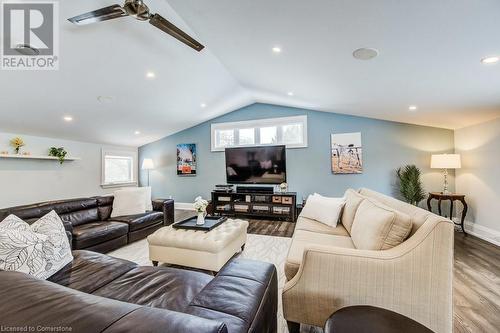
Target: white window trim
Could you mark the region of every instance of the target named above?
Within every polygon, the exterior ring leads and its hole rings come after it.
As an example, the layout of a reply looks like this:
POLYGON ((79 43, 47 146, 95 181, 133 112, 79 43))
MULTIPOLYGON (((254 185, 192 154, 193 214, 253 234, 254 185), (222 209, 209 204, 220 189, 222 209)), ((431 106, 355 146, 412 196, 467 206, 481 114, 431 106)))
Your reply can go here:
MULTIPOLYGON (((249 128, 257 128, 274 126, 278 126, 278 134, 281 130, 281 125, 302 124, 303 128, 303 142, 299 144, 286 144, 286 148, 307 148, 308 142, 307 115, 300 115, 302 116, 297 116, 274 118, 259 119, 255 120, 233 122, 217 123, 211 123, 211 151, 215 152, 218 151, 224 151, 226 147, 216 147, 216 136, 215 134, 217 130, 242 129, 249 128)), ((256 143, 249 145, 235 145, 230 147, 249 147, 273 145, 279 145, 282 143, 272 144, 264 144, 256 143)), ((255 142, 259 142, 259 136, 256 132, 254 138, 255 142)), ((236 139, 237 133, 235 133, 235 143, 236 139)))
POLYGON ((135 150, 129 150, 117 148, 102 148, 101 153, 101 188, 114 188, 121 187, 138 186, 138 152, 135 150), (131 182, 123 182, 105 183, 105 155, 128 156, 132 157, 132 178, 133 178, 131 182))

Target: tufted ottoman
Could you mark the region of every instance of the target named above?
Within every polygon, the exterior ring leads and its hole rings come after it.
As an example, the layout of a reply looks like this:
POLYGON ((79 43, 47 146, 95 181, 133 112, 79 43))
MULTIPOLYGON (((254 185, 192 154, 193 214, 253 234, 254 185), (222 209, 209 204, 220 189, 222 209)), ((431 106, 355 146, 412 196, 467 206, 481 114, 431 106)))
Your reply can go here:
POLYGON ((248 221, 233 219, 229 219, 219 226, 208 232, 180 229, 176 229, 171 226, 163 227, 158 230, 147 238, 149 245, 149 257, 155 266, 160 262, 169 264, 173 264, 196 268, 218 272, 232 256, 244 248, 247 235, 248 221))

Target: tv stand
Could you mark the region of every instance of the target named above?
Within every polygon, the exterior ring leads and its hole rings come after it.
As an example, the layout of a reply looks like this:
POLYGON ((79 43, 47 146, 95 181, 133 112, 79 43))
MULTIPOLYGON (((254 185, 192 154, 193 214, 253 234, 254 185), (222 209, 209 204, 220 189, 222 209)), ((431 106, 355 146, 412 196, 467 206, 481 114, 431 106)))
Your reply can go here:
POLYGON ((270 194, 274 193, 274 188, 270 186, 237 186, 236 192, 239 193, 263 193, 270 194))
POLYGON ((212 196, 213 213, 217 215, 226 216, 240 216, 265 219, 268 218, 277 219, 295 222, 296 218, 296 192, 274 192, 273 187, 268 187, 272 191, 260 192, 250 191, 251 187, 246 187, 242 192, 239 186, 235 192, 224 193, 213 191, 212 196))

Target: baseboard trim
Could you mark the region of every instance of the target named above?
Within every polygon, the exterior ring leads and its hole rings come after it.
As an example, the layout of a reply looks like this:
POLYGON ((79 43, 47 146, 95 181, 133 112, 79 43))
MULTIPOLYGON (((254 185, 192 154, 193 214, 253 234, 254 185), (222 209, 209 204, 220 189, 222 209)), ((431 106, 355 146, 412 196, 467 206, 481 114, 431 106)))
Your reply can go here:
POLYGON ((475 223, 471 221, 465 221, 465 229, 467 233, 486 241, 500 247, 500 231, 495 230, 475 223))
POLYGON ((186 210, 193 210, 194 212, 193 204, 191 203, 176 202, 174 203, 175 209, 186 210))

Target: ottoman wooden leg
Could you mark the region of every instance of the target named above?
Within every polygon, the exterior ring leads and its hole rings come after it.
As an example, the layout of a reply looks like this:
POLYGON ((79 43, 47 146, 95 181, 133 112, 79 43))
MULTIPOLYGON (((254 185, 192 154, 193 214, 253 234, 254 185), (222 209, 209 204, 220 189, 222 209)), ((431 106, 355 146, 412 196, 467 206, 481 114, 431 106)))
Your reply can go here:
POLYGON ((241 251, 244 251, 245 247, 245 245, 244 243, 241 247, 241 251))
POLYGON ((158 266, 158 261, 152 261, 153 266, 156 266, 154 267, 158 266))

